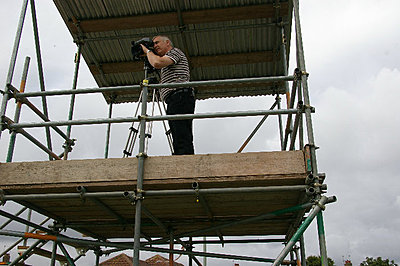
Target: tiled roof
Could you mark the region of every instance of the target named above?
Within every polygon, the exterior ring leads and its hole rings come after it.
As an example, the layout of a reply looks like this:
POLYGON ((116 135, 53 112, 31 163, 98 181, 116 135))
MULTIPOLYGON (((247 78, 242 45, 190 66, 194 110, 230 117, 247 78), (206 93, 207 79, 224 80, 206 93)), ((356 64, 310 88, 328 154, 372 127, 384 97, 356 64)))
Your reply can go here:
MULTIPOLYGON (((122 253, 105 261, 99 264, 101 266, 132 266, 133 264, 133 258, 129 256, 124 253, 122 253)), ((139 261, 139 265, 142 266, 147 266, 150 264, 148 264, 144 261, 139 261)))
MULTIPOLYGON (((133 258, 129 256, 124 253, 122 253, 105 261, 99 264, 101 266, 132 266, 133 264, 133 258)), ((169 260, 159 255, 156 255, 150 258, 149 258, 145 261, 140 260, 140 266, 169 266, 169 260)), ((184 265, 180 263, 174 262, 174 266, 184 266, 184 265)))

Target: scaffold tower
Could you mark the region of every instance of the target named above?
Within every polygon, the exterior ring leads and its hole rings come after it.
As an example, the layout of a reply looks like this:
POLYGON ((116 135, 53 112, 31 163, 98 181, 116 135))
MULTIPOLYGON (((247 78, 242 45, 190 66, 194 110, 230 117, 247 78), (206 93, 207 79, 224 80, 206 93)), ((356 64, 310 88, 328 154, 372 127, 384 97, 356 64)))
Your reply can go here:
POLYGON ((315 111, 310 101, 299 14, 299 0, 229 0, 225 1, 185 0, 150 1, 106 0, 52 0, 77 46, 72 89, 45 89, 44 74, 34 0, 23 0, 0 110, 0 136, 10 133, 7 157, 0 165, 0 215, 8 220, 0 227, 0 235, 20 239, 2 252, 0 258, 23 241, 18 257, 9 264, 15 265, 34 255, 49 257, 49 264, 80 265, 79 259, 88 252, 95 252, 95 265, 99 265, 102 256, 126 250, 132 251, 133 265, 139 266, 141 251, 169 254, 170 266, 176 254, 187 256, 188 265, 204 265, 200 258, 212 258, 249 261, 279 265, 306 265, 305 245, 303 235, 313 220, 317 221, 319 245, 322 265, 328 265, 328 261, 322 212, 328 203, 336 202, 336 196, 326 196, 325 174, 318 171, 312 117, 315 111), (161 103, 154 100, 157 90, 166 86, 143 78, 143 62, 132 60, 131 41, 163 34, 169 36, 176 47, 180 47, 188 57, 191 74, 191 82, 167 84, 172 88, 194 87, 197 100, 251 96, 269 96, 275 100, 269 109, 197 113, 189 115, 168 115, 149 111, 150 107, 161 103), (231 117, 262 117, 236 153, 202 154, 175 156, 150 156, 147 151, 150 123, 164 123, 169 120, 226 118, 231 117), (25 85, 29 70, 30 58, 26 57, 20 88, 16 88, 13 77, 27 9, 31 10, 40 90, 25 93, 25 85), (67 157, 73 150, 75 143, 71 126, 107 125, 104 159, 71 160, 67 157), (271 258, 198 251, 195 246, 200 244, 277 243, 285 244, 279 254, 271 258), (138 128, 130 127, 138 136, 137 155, 126 151, 124 158, 108 158, 112 124, 136 123, 138 128), (277 116, 280 150, 243 152, 247 145, 269 116, 277 116), (89 119, 74 119, 75 96, 101 94, 108 105, 108 117, 97 117, 89 119), (49 156, 49 161, 12 162, 16 135, 25 137, 49 156), (70 106, 67 120, 50 120, 46 99, 53 96, 69 97, 70 106), (85 61, 98 86, 94 88, 77 88, 81 57, 85 61), (137 102, 138 112, 134 116, 112 117, 113 105, 137 102), (21 108, 31 109, 43 122, 20 122, 21 108), (34 128, 45 129, 47 143, 42 143, 29 132, 34 128), (295 69, 289 71, 291 41, 295 50, 295 69), (15 99, 15 114, 13 118, 7 117, 7 106, 13 103, 15 99), (53 134, 64 141, 62 147, 52 147, 53 134), (26 227, 19 231, 6 228, 12 221, 26 227), (33 222, 30 217, 36 214, 45 217, 41 223, 33 222), (8 208, 9 203, 21 207, 16 213, 8 208), (42 108, 36 106, 32 98, 41 98, 42 108), (71 247, 77 250, 75 258, 71 254, 71 247))

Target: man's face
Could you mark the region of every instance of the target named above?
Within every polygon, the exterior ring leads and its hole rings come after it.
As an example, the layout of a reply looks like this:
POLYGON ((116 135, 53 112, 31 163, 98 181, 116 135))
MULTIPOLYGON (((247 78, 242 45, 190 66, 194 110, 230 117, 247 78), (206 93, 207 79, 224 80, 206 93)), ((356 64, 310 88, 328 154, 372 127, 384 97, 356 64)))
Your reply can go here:
POLYGON ((169 51, 170 47, 169 40, 163 40, 163 38, 161 37, 157 37, 153 39, 154 45, 154 49, 155 53, 159 55, 159 56, 163 56, 169 51))

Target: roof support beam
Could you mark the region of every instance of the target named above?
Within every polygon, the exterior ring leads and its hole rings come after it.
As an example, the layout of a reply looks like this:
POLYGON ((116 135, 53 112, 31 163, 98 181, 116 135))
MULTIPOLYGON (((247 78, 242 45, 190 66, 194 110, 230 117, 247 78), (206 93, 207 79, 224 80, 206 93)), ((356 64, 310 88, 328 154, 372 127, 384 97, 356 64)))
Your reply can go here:
MULTIPOLYGON (((120 17, 97 19, 81 20, 79 22, 80 27, 84 33, 94 32, 100 32, 120 30, 127 30, 141 28, 148 28, 162 26, 179 26, 178 12, 169 12, 167 13, 120 17)), ((184 11, 181 12, 181 20, 185 22, 185 24, 195 24, 221 22, 235 20, 242 20, 266 18, 271 18, 275 17, 275 11, 276 7, 272 4, 263 4, 258 5, 211 9, 184 11)), ((280 8, 281 14, 287 14, 288 10, 288 3, 281 3, 280 8)), ((74 34, 78 33, 77 28, 72 21, 67 24, 74 34)))
MULTIPOLYGON (((220 55, 210 56, 205 56, 191 57, 191 64, 193 68, 226 65, 232 65, 247 64, 269 62, 273 61, 274 56, 272 51, 262 51, 264 52, 241 53, 220 55)), ((143 63, 140 61, 124 61, 126 62, 106 63, 100 63, 101 69, 100 71, 96 65, 89 65, 89 69, 93 75, 97 75, 101 74, 101 71, 106 74, 123 73, 135 72, 139 72, 143 70, 143 63)))

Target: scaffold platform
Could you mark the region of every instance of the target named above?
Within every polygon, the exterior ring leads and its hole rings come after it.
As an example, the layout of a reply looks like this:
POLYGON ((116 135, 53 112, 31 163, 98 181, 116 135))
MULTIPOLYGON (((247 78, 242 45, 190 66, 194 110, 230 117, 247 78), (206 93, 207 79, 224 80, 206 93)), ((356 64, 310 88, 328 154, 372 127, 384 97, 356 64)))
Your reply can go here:
MULTIPOLYGON (((145 162, 145 170, 143 187, 145 200, 143 205, 150 213, 178 235, 189 233, 193 236, 205 235, 209 236, 268 235, 286 235, 300 222, 294 213, 288 213, 282 216, 256 220, 252 222, 235 224, 235 222, 269 213, 304 203, 305 183, 307 176, 303 151, 286 151, 234 154, 219 154, 148 157, 145 162), (221 229, 192 234, 195 231, 233 222, 233 225, 221 229)), ((103 159, 39 162, 20 162, 0 164, 0 187, 6 195, 24 203, 45 215, 63 222, 66 226, 86 234, 90 233, 98 238, 132 238, 135 211, 134 202, 123 192, 133 192, 136 188, 137 158, 124 158, 122 159, 103 159)), ((141 232, 148 237, 167 237, 168 235, 144 213, 141 232)))

